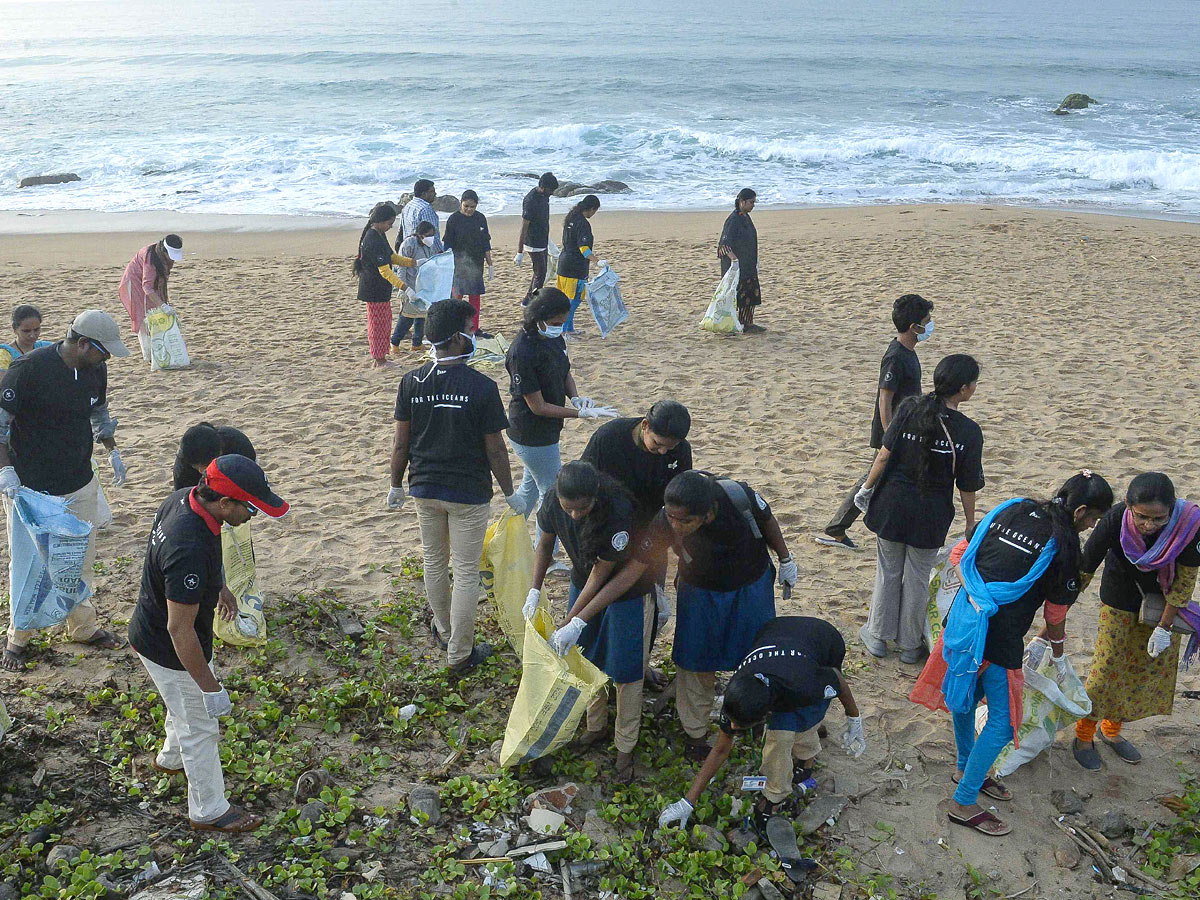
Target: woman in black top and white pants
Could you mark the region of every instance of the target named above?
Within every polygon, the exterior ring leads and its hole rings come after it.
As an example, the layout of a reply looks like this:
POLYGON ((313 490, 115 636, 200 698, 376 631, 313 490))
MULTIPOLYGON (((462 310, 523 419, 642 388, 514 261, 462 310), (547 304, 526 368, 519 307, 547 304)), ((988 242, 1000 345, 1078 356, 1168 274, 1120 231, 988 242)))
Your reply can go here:
POLYGON ((891 421, 870 472, 855 502, 865 513, 865 525, 877 535, 877 574, 867 623, 859 635, 872 656, 885 657, 889 640, 898 643, 903 664, 920 663, 927 612, 929 575, 954 518, 953 493, 957 484, 969 536, 975 524, 975 493, 985 485, 981 461, 983 438, 980 426, 957 410, 960 404, 973 398, 981 369, 971 356, 956 354, 943 358, 934 372, 934 391, 905 401, 891 421))

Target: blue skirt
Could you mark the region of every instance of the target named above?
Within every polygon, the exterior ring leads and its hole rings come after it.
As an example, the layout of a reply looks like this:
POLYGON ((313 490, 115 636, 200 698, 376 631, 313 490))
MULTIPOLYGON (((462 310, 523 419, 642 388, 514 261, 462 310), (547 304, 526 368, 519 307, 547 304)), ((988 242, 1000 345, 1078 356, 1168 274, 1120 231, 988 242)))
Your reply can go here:
POLYGON ((785 731, 800 732, 808 731, 823 721, 830 705, 831 700, 825 700, 819 703, 790 712, 782 713, 776 713, 770 716, 768 723, 768 729, 785 731))
MULTIPOLYGON (((643 645, 644 603, 654 600, 640 594, 630 594, 612 603, 597 617, 588 622, 580 638, 579 645, 582 655, 603 671, 617 684, 639 682, 644 678, 643 659, 643 645)), ((569 590, 569 604, 573 605, 580 592, 572 583, 569 590)))
POLYGON ((709 591, 680 581, 677 586, 677 617, 672 658, 678 667, 695 672, 731 671, 737 668, 751 649, 755 635, 765 624, 776 616, 773 591, 774 568, 769 564, 757 580, 734 591, 724 592, 709 591))

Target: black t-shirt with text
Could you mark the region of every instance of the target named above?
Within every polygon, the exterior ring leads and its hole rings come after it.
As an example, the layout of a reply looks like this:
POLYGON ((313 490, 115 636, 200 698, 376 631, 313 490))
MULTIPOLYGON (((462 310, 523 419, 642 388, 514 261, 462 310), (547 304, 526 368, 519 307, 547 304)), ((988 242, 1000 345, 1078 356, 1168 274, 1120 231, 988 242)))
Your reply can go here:
POLYGON ((583 255, 581 247, 594 249, 593 234, 588 218, 581 213, 568 214, 564 224, 561 252, 557 266, 558 273, 564 277, 580 279, 587 279, 589 266, 588 258, 583 255))
POLYGON ((486 252, 491 249, 490 235, 486 218, 482 213, 476 212, 469 216, 465 215, 461 212, 453 212, 448 219, 442 239, 443 246, 455 252, 455 273, 465 270, 475 275, 482 271, 486 252))
POLYGON ((385 236, 373 228, 369 228, 362 240, 359 252, 361 264, 359 275, 358 300, 366 302, 385 302, 390 301, 393 286, 379 273, 379 267, 391 264, 392 251, 385 236))
POLYGON ((634 433, 643 419, 639 417, 627 417, 610 420, 596 430, 590 438, 581 458, 622 483, 632 493, 637 505, 635 516, 635 533, 640 534, 662 507, 665 488, 676 475, 693 467, 691 447, 687 440, 682 440, 668 453, 660 455, 644 450, 634 433))
MULTIPOLYGON (((1014 582, 1024 577, 1037 560, 1053 532, 1053 525, 1048 513, 1032 500, 1024 500, 1001 511, 993 520, 976 553, 976 567, 985 582, 1014 582)), ((1078 597, 1080 583, 1078 571, 1066 572, 1062 566, 1052 565, 1021 598, 999 607, 988 623, 988 632, 983 658, 1007 669, 1021 669, 1025 638, 1039 609, 1047 601, 1066 606, 1072 605, 1078 597)), ((1063 553, 1063 548, 1058 548, 1055 555, 1063 553)))
MULTIPOLYGON (((628 497, 617 495, 606 503, 603 525, 595 534, 594 558, 589 560, 581 541, 584 521, 575 521, 562 507, 552 487, 541 503, 537 516, 537 523, 543 532, 554 535, 560 540, 572 563, 572 584, 580 590, 585 586, 595 561, 600 560, 616 563, 618 568, 632 556, 633 546, 632 526, 633 504, 628 497)), ((630 594, 644 594, 653 588, 653 578, 644 575, 631 590, 630 594)), ((598 515, 595 509, 589 516, 598 515)))
POLYGON ((13 419, 10 431, 11 461, 22 484, 34 490, 57 496, 65 496, 86 486, 93 478, 91 463, 93 437, 90 418, 93 409, 107 402, 107 369, 104 364, 89 368, 71 369, 59 354, 60 342, 30 352, 14 361, 0 382, 0 407, 10 413, 13 419))
POLYGON ((394 419, 411 422, 408 469, 409 491, 413 497, 475 504, 487 503, 492 495, 492 476, 485 448, 485 435, 503 432, 509 425, 497 386, 493 380, 465 364, 440 365, 430 362, 404 375, 399 386, 394 419))
MULTIPOLYGON (((769 713, 787 713, 818 704, 826 699, 826 687, 840 691, 839 674, 845 658, 845 643, 837 628, 827 621, 815 617, 781 616, 766 623, 755 636, 752 648, 738 668, 739 673, 745 670, 765 681, 770 691, 769 713)), ((732 725, 723 713, 718 723, 725 733, 733 733, 732 725)))
POLYGON ((882 446, 884 431, 879 410, 879 392, 884 388, 895 392, 892 403, 892 413, 893 419, 904 399, 921 394, 922 369, 917 352, 904 346, 898 339, 892 339, 881 361, 875 404, 873 410, 870 443, 871 448, 878 449, 882 446))
MULTIPOLYGON (((723 489, 719 489, 716 516, 712 522, 702 526, 681 541, 676 538, 663 509, 652 519, 635 552, 636 557, 652 569, 668 548, 673 548, 679 559, 679 580, 697 588, 717 592, 730 592, 751 584, 760 578, 770 565, 765 538, 756 538, 741 511, 737 509, 723 489)), ((760 495, 744 482, 738 482, 749 498, 751 512, 761 532, 772 518, 770 507, 760 495)))
POLYGON ((925 450, 917 434, 907 429, 916 403, 910 400, 894 415, 882 443, 892 454, 871 502, 865 520, 867 527, 882 539, 924 549, 942 548, 954 518, 953 494, 955 486, 966 492, 978 491, 985 485, 982 464, 983 435, 977 424, 957 410, 947 409, 943 415, 943 421, 954 443, 954 451, 940 429, 931 449, 937 459, 935 470, 923 488, 918 483, 925 450))
POLYGON ((130 643, 138 653, 155 663, 169 669, 184 670, 167 629, 168 619, 167 601, 198 606, 194 628, 206 660, 211 662, 213 650, 213 619, 223 579, 223 571, 219 527, 192 498, 192 488, 173 492, 159 507, 148 540, 139 597, 129 624, 128 634, 130 643))
POLYGON ((526 234, 526 245, 533 248, 548 248, 550 210, 549 205, 550 197, 549 193, 543 193, 536 187, 526 194, 522 203, 522 218, 529 222, 526 234))
POLYGON ((524 398, 528 395, 540 391, 545 403, 560 406, 567 406, 566 382, 570 369, 565 340, 560 336, 555 338, 531 337, 525 330, 521 330, 509 348, 505 363, 510 379, 509 426, 508 435, 515 443, 527 446, 548 446, 558 442, 564 419, 535 415, 524 398))

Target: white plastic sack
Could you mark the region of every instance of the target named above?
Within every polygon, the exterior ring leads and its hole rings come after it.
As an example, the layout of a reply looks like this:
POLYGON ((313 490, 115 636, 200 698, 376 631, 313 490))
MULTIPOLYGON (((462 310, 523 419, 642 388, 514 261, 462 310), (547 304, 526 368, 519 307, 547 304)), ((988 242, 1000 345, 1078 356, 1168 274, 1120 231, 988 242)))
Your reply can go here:
POLYGON ((561 252, 560 248, 550 239, 548 239, 547 250, 547 278, 546 283, 552 287, 557 277, 557 268, 558 262, 561 252))
POLYGON ((146 322, 149 334, 152 370, 185 368, 190 366, 190 360, 179 324, 178 316, 170 305, 165 304, 158 308, 147 311, 146 322))
POLYGON ((618 284, 620 276, 604 264, 598 273, 586 283, 586 294, 589 307, 601 333, 601 337, 605 338, 620 324, 628 318, 628 312, 624 304, 618 284))
POLYGON ((716 288, 713 299, 701 321, 700 326, 702 330, 724 334, 743 333, 743 327, 737 316, 736 300, 738 282, 740 278, 740 264, 734 260, 716 288))
POLYGON ((943 629, 943 624, 951 605, 961 586, 961 582, 956 567, 950 566, 948 561, 954 546, 948 544, 941 549, 935 559, 935 564, 930 574, 929 589, 929 599, 924 627, 924 638, 928 651, 932 652, 937 640, 943 629))
POLYGON ((452 250, 447 250, 430 258, 418 268, 414 289, 416 294, 429 305, 451 297, 454 271, 454 255, 452 250))
POLYGON ((427 314, 431 304, 427 301, 418 295, 415 302, 404 292, 401 310, 401 314, 406 317, 413 318, 424 318, 427 314))
MULTIPOLYGON (((1090 715, 1092 703, 1081 680, 1068 659, 1067 672, 1060 684, 1057 680, 1051 653, 1046 653, 1040 668, 1035 671, 1028 666, 1028 653, 1026 653, 1024 670, 1023 719, 1017 730, 1019 749, 1010 742, 999 754, 994 767, 996 774, 1005 777, 1052 745, 1059 731, 1090 715)), ((987 720, 987 706, 981 704, 976 711, 976 731, 981 731, 987 720)))
POLYGON ((13 625, 20 630, 37 630, 60 624, 76 606, 90 596, 91 591, 82 578, 86 555, 93 527, 72 514, 65 500, 22 487, 10 507, 11 557, 11 599, 13 625))

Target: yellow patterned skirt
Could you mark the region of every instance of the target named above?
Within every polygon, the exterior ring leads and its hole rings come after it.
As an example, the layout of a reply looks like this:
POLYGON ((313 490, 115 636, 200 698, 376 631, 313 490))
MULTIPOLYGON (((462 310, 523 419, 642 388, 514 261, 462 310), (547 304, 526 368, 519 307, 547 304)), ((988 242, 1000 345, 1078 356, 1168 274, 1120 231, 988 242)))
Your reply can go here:
POLYGON ((1173 636, 1170 647, 1155 659, 1147 654, 1147 643, 1155 627, 1139 623, 1137 614, 1102 605, 1096 646, 1086 685, 1087 692, 1093 703, 1091 719, 1104 719, 1124 723, 1148 717, 1172 714, 1179 658, 1180 635, 1173 636))

